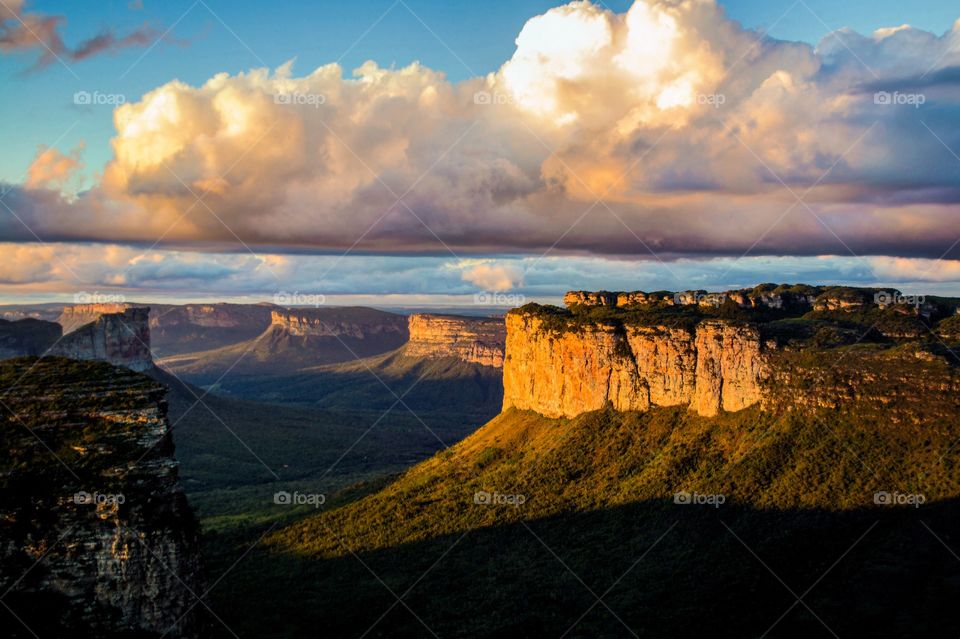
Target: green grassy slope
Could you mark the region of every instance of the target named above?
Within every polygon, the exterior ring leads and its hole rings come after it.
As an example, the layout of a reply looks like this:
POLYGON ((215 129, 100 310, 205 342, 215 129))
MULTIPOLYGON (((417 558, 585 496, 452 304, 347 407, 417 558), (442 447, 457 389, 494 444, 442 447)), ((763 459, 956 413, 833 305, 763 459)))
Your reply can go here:
MULTIPOLYGON (((214 603, 232 627, 258 635, 301 636, 320 623, 335 636, 400 636, 456 636, 646 636, 761 636, 777 621, 769 636, 831 636, 820 620, 841 636, 940 636, 941 631, 960 632, 960 620, 946 613, 960 592, 960 562, 952 555, 960 538, 960 469, 952 452, 960 427, 931 428, 922 423, 861 416, 853 403, 844 411, 764 413, 756 408, 711 419, 697 417, 682 409, 657 409, 645 414, 590 413, 571 420, 552 420, 519 411, 501 415, 461 443, 415 467, 381 491, 274 532, 220 584, 214 603), (873 495, 879 491, 925 495, 920 509, 877 506, 873 495), (722 507, 674 504, 676 491, 726 495, 722 507), (525 496, 523 505, 475 504, 477 491, 525 496), (796 603, 796 596, 813 587, 804 600, 814 612, 796 603), (283 583, 300 584, 294 596, 283 583), (259 600, 255 613, 243 602, 259 600)), ((212 555, 212 575, 229 565, 230 552, 212 555)))

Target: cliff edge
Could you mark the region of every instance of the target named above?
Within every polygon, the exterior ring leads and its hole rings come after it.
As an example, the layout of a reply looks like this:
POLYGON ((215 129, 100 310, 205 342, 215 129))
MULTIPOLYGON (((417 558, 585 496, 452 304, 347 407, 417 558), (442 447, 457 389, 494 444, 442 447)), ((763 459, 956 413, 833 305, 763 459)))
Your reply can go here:
MULTIPOLYGON (((55 358, 20 358, 0 363, 0 386, 9 409, 0 418, 0 436, 5 454, 0 457, 0 590, 5 591, 4 601, 24 624, 40 636, 113 637, 152 636, 197 637, 194 592, 199 592, 199 558, 196 522, 180 487, 166 410, 165 387, 142 375, 101 362, 84 362, 55 358)), ((3 623, 20 632, 20 624, 10 618, 3 623)))
POLYGON ((609 401, 617 411, 647 410, 652 406, 688 405, 700 415, 713 416, 721 410, 736 411, 758 402, 762 396, 762 385, 769 369, 759 331, 750 325, 720 321, 705 321, 691 328, 666 325, 626 326, 610 322, 558 324, 538 315, 521 311, 507 314, 506 358, 504 364, 504 408, 530 409, 549 417, 570 417, 601 408, 609 401))
POLYGON ((414 314, 409 317, 409 340, 404 347, 405 356, 427 358, 454 357, 468 363, 473 363, 502 369, 506 336, 506 327, 503 319, 493 318, 473 318, 458 316, 423 314, 414 314))
MULTIPOLYGON (((902 294, 899 290, 770 284, 720 294, 697 291, 643 293, 571 291, 564 298, 567 309, 533 304, 511 311, 506 318, 506 356, 504 362, 504 408, 530 409, 549 417, 571 417, 609 405, 620 411, 645 411, 654 406, 687 406, 700 416, 714 416, 723 411, 738 411, 761 402, 765 408, 798 406, 816 397, 822 405, 841 405, 840 397, 855 396, 866 380, 857 378, 856 367, 877 371, 871 381, 886 389, 902 383, 903 358, 952 363, 960 360, 955 342, 960 341, 960 299, 902 294), (809 380, 843 370, 847 376, 811 393, 809 380), (855 365, 853 369, 836 366, 843 359, 855 365)), ((952 385, 952 377, 937 368, 937 377, 928 383, 943 386, 952 385)))
POLYGON ((66 334, 51 349, 48 354, 81 360, 101 360, 137 371, 148 370, 154 366, 150 346, 149 307, 130 307, 118 312, 99 315, 95 321, 83 325, 66 334))

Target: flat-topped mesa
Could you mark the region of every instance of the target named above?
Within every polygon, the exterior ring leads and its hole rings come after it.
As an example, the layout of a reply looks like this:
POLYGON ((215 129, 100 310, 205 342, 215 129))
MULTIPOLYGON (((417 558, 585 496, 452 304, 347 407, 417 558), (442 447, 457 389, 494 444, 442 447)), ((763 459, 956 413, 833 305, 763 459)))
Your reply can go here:
POLYGON ((65 335, 52 347, 48 354, 82 360, 100 360, 139 371, 148 370, 154 366, 150 346, 149 307, 131 307, 119 312, 99 315, 96 320, 80 327, 65 335))
POLYGON ((424 314, 414 314, 409 317, 409 340, 404 349, 404 353, 409 356, 433 359, 447 357, 455 357, 466 362, 499 368, 503 368, 506 328, 503 318, 476 318, 456 316, 424 314))
POLYGON ((547 316, 518 310, 508 313, 506 320, 506 356, 504 364, 504 408, 530 409, 549 417, 572 417, 584 412, 601 409, 609 402, 616 410, 646 410, 653 406, 689 405, 690 409, 704 416, 715 416, 720 410, 737 411, 759 402, 763 394, 763 384, 769 369, 759 331, 751 325, 717 320, 702 321, 692 328, 657 325, 623 325, 613 322, 580 322, 561 316, 547 316))
POLYGON ((95 321, 105 314, 121 313, 132 306, 125 303, 91 303, 89 304, 80 304, 64 307, 57 321, 63 328, 63 333, 67 334, 80 327, 95 321))
MULTIPOLYGON (((234 308, 258 308, 253 305, 246 307, 237 307, 221 304, 188 304, 186 305, 173 307, 151 317, 151 328, 163 326, 165 327, 182 324, 188 324, 203 327, 231 328, 241 325, 243 319, 234 308)), ((263 311, 264 318, 269 312, 269 308, 264 306, 263 311)))
POLYGON ((287 333, 297 336, 324 337, 350 337, 362 339, 372 336, 390 334, 407 335, 407 321, 405 317, 368 309, 345 308, 303 309, 276 309, 271 312, 271 324, 275 327, 282 327, 287 333), (364 317, 365 312, 370 314, 369 318, 364 317))

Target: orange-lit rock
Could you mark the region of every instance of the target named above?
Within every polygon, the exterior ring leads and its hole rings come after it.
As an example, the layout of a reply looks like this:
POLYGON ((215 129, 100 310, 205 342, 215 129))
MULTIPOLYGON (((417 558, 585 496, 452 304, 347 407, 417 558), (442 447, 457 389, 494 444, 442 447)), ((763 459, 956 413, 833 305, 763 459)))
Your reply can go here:
POLYGON ((409 317, 409 341, 404 348, 405 355, 426 358, 455 357, 467 362, 499 368, 503 366, 506 330, 503 318, 473 318, 426 314, 414 314, 409 317))
POLYGON ((551 318, 550 324, 535 314, 513 312, 507 315, 506 357, 504 363, 504 408, 530 409, 550 417, 571 417, 583 412, 600 409, 608 402, 617 410, 646 410, 651 406, 688 405, 700 415, 713 416, 721 410, 736 411, 761 401, 768 366, 759 332, 750 326, 719 321, 704 321, 691 332, 687 329, 661 326, 629 326, 625 328, 603 323, 575 323, 551 318))

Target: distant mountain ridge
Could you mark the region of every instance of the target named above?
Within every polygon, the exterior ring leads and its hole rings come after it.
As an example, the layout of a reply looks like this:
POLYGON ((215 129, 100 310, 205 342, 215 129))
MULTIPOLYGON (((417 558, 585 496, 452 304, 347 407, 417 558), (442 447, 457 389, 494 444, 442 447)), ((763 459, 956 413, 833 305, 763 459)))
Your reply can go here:
POLYGON ((57 320, 63 327, 64 333, 69 333, 83 325, 95 321, 102 315, 115 313, 137 307, 150 307, 149 321, 153 349, 157 357, 221 347, 250 339, 258 335, 270 324, 271 311, 275 306, 268 304, 235 304, 227 303, 174 305, 162 304, 108 303, 104 304, 80 304, 64 307, 57 320))
POLYGON ((119 307, 120 311, 99 313, 93 321, 77 326, 69 333, 63 334, 62 327, 58 323, 27 319, 11 322, 0 320, 0 360, 28 356, 64 357, 79 360, 98 360, 140 371, 148 370, 153 367, 150 331, 148 321, 149 308, 141 307, 133 308, 119 307))
POLYGON ((201 385, 214 381, 223 375, 262 375, 292 372, 306 367, 351 360, 392 350, 407 342, 407 317, 364 307, 332 307, 313 309, 271 309, 269 325, 255 338, 220 348, 163 358, 159 363, 174 373, 201 385))
MULTIPOLYGON (((502 319, 443 315, 415 314, 407 318, 399 316, 408 326, 409 339, 397 347, 368 357, 354 357, 356 350, 342 361, 287 369, 263 367, 256 374, 230 375, 219 381, 216 391, 228 395, 261 401, 292 403, 339 409, 360 408, 386 410, 397 403, 398 396, 414 411, 440 411, 462 414, 465 421, 477 424, 488 419, 499 410, 503 398, 502 361, 506 329, 502 319)), ((177 373, 195 379, 191 372, 175 369, 177 373)), ((309 330, 329 331, 330 325, 309 330)), ((302 362, 293 360, 294 367, 302 362)))

